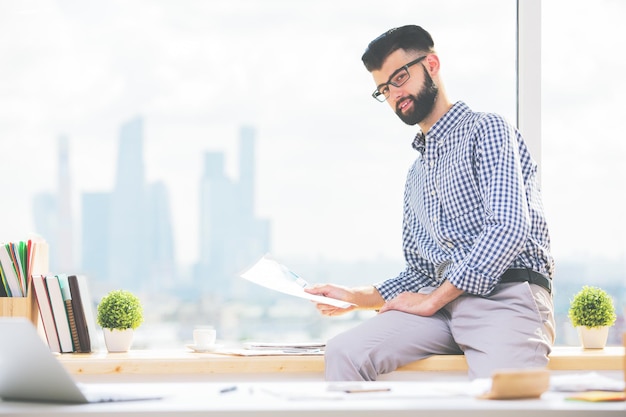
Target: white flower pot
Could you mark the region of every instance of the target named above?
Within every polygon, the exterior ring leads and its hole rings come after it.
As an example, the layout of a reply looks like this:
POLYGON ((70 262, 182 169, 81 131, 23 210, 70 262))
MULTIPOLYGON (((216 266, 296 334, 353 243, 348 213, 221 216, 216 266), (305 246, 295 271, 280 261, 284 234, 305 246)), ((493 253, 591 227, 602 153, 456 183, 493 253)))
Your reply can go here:
POLYGON ((134 333, 134 329, 125 329, 121 330, 117 329, 110 329, 104 328, 103 330, 106 347, 109 352, 127 352, 130 348, 132 344, 134 333))
POLYGON ((592 349, 603 349, 606 345, 607 340, 608 338, 609 326, 596 327, 590 328, 583 326, 578 326, 577 329, 583 348, 592 349))

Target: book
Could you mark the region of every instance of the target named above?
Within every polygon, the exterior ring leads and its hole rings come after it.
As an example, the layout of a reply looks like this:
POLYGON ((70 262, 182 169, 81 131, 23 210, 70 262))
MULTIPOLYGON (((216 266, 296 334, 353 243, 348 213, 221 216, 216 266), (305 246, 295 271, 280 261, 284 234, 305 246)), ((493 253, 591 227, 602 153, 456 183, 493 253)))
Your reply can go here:
POLYGON ((72 303, 71 299, 65 299, 64 302, 66 309, 72 342, 75 352, 80 352, 80 345, 76 323, 73 310, 72 303))
POLYGON ((42 275, 48 275, 49 255, 49 245, 43 238, 37 238, 28 240, 28 259, 27 263, 28 267, 27 271, 27 276, 42 275))
POLYGON ((7 283, 5 278, 1 266, 0 267, 0 297, 7 297, 9 296, 7 283))
POLYGON ((23 266, 21 260, 20 248, 22 247, 21 242, 16 243, 10 242, 6 246, 15 270, 18 279, 19 289, 21 296, 26 296, 26 279, 23 266))
POLYGON ((60 346, 49 297, 45 282, 45 277, 42 275, 34 275, 32 278, 32 289, 38 305, 39 313, 41 318, 44 331, 49 347, 52 352, 60 353, 60 346))
POLYGON ((86 322, 90 337, 91 350, 98 349, 98 339, 96 336, 97 327, 96 326, 96 316, 95 312, 96 304, 90 293, 87 276, 82 275, 77 275, 77 279, 79 286, 86 322))
POLYGON ((73 352, 73 343, 66 309, 61 289, 60 279, 54 275, 45 276, 45 281, 49 296, 55 322, 55 325, 59 339, 61 353, 73 352))
POLYGON ((588 391, 579 393, 566 397, 566 400, 573 401, 600 402, 611 402, 615 401, 619 402, 626 401, 626 392, 604 391, 597 391, 588 391))
POLYGON ((72 338, 73 351, 77 351, 80 349, 79 347, 78 330, 76 326, 76 322, 72 304, 72 299, 69 284, 69 280, 67 275, 61 274, 62 275, 57 275, 65 307, 69 325, 71 338, 72 338))
POLYGON ((10 244, 2 244, 0 247, 0 263, 8 288, 8 295, 12 297, 22 297, 26 295, 22 291, 19 279, 12 258, 10 244))
POLYGON ((68 278, 69 287, 71 295, 71 302, 77 333, 78 344, 75 343, 76 351, 82 353, 87 353, 91 352, 91 338, 95 329, 90 330, 88 315, 92 315, 91 302, 84 277, 79 278, 75 275, 70 275, 68 278), (84 304, 90 304, 87 306, 84 304))
POLYGON ((23 293, 26 297, 28 294, 28 285, 30 276, 27 274, 28 270, 27 242, 23 241, 20 241, 15 244, 15 248, 17 263, 19 268, 21 279, 20 283, 22 286, 23 293))

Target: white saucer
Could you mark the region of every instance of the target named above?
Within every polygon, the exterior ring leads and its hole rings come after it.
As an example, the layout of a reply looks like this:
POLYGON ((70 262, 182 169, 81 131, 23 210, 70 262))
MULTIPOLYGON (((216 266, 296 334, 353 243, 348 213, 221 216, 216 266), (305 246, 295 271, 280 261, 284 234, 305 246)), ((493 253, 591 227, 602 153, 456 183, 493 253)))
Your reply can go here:
POLYGON ((186 345, 186 347, 198 353, 204 353, 213 352, 217 350, 221 347, 221 345, 215 344, 210 346, 202 347, 198 347, 197 348, 195 344, 190 344, 186 345))

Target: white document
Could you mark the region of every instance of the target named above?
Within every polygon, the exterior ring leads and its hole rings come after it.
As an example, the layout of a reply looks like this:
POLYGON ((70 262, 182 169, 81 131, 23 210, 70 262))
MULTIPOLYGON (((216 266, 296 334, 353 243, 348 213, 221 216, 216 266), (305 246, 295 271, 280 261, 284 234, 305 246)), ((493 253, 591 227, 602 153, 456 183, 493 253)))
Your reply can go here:
POLYGON ((347 308, 353 304, 348 302, 332 298, 310 294, 303 290, 308 285, 307 282, 283 265, 265 255, 250 268, 240 275, 242 277, 252 282, 273 290, 321 303, 332 305, 341 308, 347 308))

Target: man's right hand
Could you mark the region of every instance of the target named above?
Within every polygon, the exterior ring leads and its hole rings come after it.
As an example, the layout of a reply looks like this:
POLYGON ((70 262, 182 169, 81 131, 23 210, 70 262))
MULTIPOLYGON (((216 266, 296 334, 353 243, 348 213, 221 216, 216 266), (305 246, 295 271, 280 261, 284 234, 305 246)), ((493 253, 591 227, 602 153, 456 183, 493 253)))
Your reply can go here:
MULTIPOLYGON (((350 289, 345 287, 328 284, 319 284, 304 288, 305 292, 315 295, 324 296, 336 299, 353 303, 352 299, 353 295, 350 289)), ((321 314, 327 316, 335 316, 344 314, 357 308, 357 305, 352 305, 346 308, 342 308, 318 302, 316 303, 316 307, 321 314)))
POLYGON ((384 300, 374 287, 350 288, 342 286, 330 284, 319 284, 304 288, 305 292, 315 295, 324 296, 349 302, 355 305, 346 308, 342 308, 322 303, 316 303, 316 307, 320 313, 326 316, 338 316, 357 309, 378 309, 384 304, 384 300))

